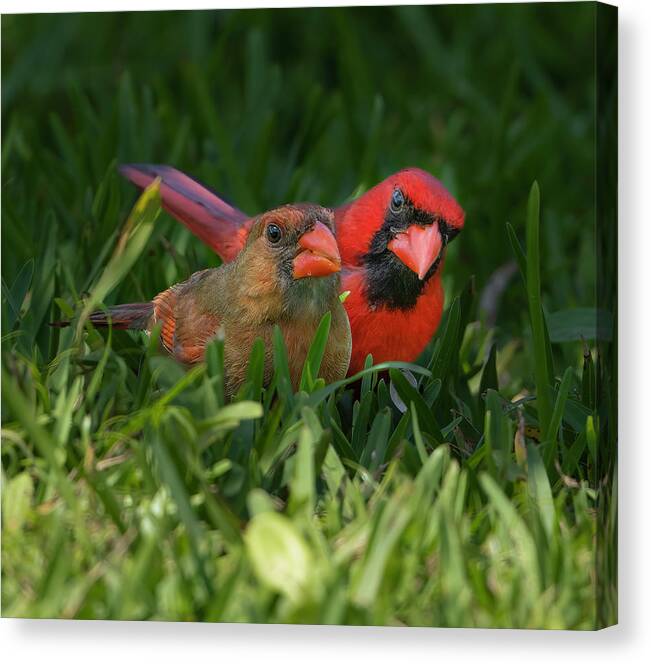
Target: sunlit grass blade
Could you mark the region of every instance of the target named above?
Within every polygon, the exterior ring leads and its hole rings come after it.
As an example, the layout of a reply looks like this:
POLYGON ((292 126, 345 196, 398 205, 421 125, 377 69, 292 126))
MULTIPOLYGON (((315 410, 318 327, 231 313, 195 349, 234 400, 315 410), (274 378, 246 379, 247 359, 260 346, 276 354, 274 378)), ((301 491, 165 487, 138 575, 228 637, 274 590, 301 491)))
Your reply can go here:
POLYGON ((162 478, 169 488, 172 497, 177 507, 179 516, 187 531, 194 560, 196 567, 196 571, 208 592, 213 591, 213 584, 206 570, 206 563, 202 551, 201 543, 202 535, 202 527, 194 512, 186 489, 176 466, 168 450, 159 430, 147 428, 147 437, 152 448, 159 465, 162 478))
POLYGON ((12 384, 12 379, 3 366, 2 371, 2 394, 4 403, 8 406, 12 414, 26 430, 42 456, 47 460, 49 469, 55 477, 57 488, 73 512, 77 512, 78 504, 75 498, 73 486, 62 469, 61 459, 57 452, 57 445, 50 433, 39 424, 34 416, 33 409, 20 390, 16 389, 12 384))
POLYGON ((302 427, 299 437, 297 452, 294 458, 294 472, 290 487, 289 514, 294 515, 300 511, 308 518, 313 513, 315 498, 315 478, 314 463, 315 445, 317 441, 316 433, 306 424, 302 427))
POLYGON ((411 515, 405 488, 395 494, 383 510, 379 511, 372 527, 372 531, 365 557, 362 561, 358 572, 352 583, 352 601, 361 606, 369 606, 375 601, 390 557, 411 515))
POLYGON ((124 278, 140 256, 145 247, 153 229, 154 223, 160 212, 160 181, 156 180, 147 187, 137 201, 123 229, 113 254, 103 271, 98 281, 91 290, 81 312, 77 326, 77 335, 79 335, 86 321, 90 315, 112 289, 124 278))
POLYGON ((541 589, 540 569, 535 541, 531 533, 513 505, 504 494, 495 480, 485 473, 478 478, 482 488, 486 493, 492 506, 495 510, 497 516, 504 524, 509 537, 514 545, 518 555, 517 564, 526 574, 528 582, 521 589, 529 598, 532 603, 537 600, 541 589))

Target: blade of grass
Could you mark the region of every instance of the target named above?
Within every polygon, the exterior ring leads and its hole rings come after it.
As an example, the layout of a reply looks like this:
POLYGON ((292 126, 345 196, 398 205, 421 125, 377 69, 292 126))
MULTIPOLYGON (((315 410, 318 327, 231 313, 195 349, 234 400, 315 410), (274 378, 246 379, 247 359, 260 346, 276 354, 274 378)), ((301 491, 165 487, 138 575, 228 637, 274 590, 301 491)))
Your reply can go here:
POLYGON ((329 334, 331 322, 331 312, 327 311, 321 320, 313 338, 304 363, 300 384, 300 390, 308 392, 312 391, 320 369, 329 334))
POLYGON ((156 179, 152 184, 147 187, 137 201, 118 240, 115 250, 98 281, 91 290, 90 294, 83 307, 76 329, 76 336, 79 337, 86 321, 91 314, 107 295, 128 273, 142 253, 154 227, 154 223, 161 210, 160 197, 160 180, 156 179))
POLYGON ((527 466, 528 488, 529 496, 539 514, 549 543, 553 540, 555 526, 557 521, 555 507, 551 488, 546 468, 541 458, 537 448, 533 443, 527 446, 527 466))
POLYGON ((534 363, 536 382, 536 403, 543 439, 547 439, 550 430, 551 410, 551 404, 549 395, 550 381, 547 360, 547 345, 541 298, 540 269, 539 227, 540 217, 540 192, 538 183, 534 182, 531 189, 528 203, 527 216, 527 260, 526 265, 528 302, 532 328, 534 363))
POLYGON ((573 375, 573 371, 572 367, 568 367, 563 376, 552 414, 548 432, 547 444, 544 450, 544 455, 545 465, 550 471, 557 452, 557 439, 570 388, 573 375))

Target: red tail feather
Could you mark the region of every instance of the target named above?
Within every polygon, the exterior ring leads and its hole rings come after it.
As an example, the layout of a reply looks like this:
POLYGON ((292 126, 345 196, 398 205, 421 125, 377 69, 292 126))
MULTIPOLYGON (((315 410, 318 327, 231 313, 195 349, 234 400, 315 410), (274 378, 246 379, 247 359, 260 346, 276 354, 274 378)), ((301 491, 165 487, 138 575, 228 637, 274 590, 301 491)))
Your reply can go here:
POLYGON ((226 262, 233 260, 244 246, 250 227, 250 220, 247 215, 220 198, 217 194, 187 175, 167 165, 129 164, 120 166, 120 173, 142 189, 147 186, 157 177, 161 177, 161 196, 164 209, 181 222, 214 251, 226 262))

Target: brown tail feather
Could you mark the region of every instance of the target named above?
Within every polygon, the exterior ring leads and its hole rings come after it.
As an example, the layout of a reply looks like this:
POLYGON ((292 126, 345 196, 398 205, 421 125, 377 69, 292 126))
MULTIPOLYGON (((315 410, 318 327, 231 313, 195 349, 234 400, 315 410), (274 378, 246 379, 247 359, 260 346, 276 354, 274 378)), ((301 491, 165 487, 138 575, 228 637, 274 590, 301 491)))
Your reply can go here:
MULTIPOLYGON (((91 314, 89 319, 96 327, 106 327, 110 325, 115 329, 146 329, 153 313, 153 302, 146 302, 144 303, 134 303, 119 305, 110 308, 106 311, 97 311, 91 314)), ((67 327, 71 323, 68 321, 56 321, 50 324, 55 327, 67 327)))

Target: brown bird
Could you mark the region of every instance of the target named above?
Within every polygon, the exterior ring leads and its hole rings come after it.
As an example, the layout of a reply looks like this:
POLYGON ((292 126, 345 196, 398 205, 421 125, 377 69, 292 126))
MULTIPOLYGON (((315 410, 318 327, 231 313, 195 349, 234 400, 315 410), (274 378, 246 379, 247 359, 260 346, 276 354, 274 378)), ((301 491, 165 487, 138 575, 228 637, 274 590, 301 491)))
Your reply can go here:
POLYGON ((254 341, 261 337, 265 346, 264 380, 267 385, 272 377, 272 338, 274 326, 278 324, 286 343, 291 380, 295 390, 299 385, 304 362, 314 334, 324 314, 329 311, 333 317, 319 375, 328 383, 345 377, 351 356, 351 335, 349 321, 339 297, 341 260, 334 234, 334 219, 331 211, 316 205, 294 204, 273 209, 255 218, 243 249, 234 261, 218 268, 202 270, 159 294, 150 302, 119 305, 91 314, 90 321, 98 326, 151 331, 156 324, 161 326, 160 337, 163 348, 181 363, 190 364, 202 361, 207 343, 218 333, 224 334, 225 389, 228 396, 232 396, 245 380, 248 360, 254 341))

